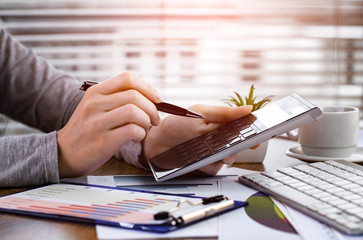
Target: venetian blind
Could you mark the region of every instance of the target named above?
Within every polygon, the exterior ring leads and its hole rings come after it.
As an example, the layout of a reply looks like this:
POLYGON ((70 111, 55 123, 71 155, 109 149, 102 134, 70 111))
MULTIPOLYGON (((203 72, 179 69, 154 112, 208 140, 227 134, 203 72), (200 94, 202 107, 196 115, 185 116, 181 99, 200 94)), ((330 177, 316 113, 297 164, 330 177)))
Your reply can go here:
POLYGON ((0 0, 0 14, 3 26, 24 44, 48 60, 54 65, 71 73, 81 81, 86 80, 102 81, 124 71, 133 71, 160 90, 166 100, 187 107, 194 103, 223 104, 220 100, 236 91, 246 96, 251 84, 255 84, 257 96, 276 95, 276 99, 295 92, 320 105, 339 104, 363 107, 363 0, 257 0, 253 1, 241 0, 144 0, 0 0))

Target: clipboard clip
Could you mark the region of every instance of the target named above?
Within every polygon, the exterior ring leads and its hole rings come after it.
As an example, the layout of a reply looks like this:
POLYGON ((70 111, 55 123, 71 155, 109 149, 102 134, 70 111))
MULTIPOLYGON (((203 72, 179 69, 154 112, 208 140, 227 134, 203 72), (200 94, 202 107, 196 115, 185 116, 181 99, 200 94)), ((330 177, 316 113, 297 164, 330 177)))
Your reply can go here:
POLYGON ((234 205, 234 201, 223 195, 217 195, 215 196, 206 198, 202 198, 201 201, 193 202, 189 200, 183 200, 179 201, 176 207, 167 211, 162 211, 154 214, 154 220, 165 220, 170 219, 170 225, 179 225, 184 224, 195 221, 199 219, 207 217, 215 214, 221 211, 234 205), (207 205, 211 203, 216 203, 218 202, 223 202, 220 204, 218 204, 198 210, 194 212, 188 213, 182 216, 175 217, 172 213, 180 209, 182 204, 186 203, 191 206, 202 205, 207 205))

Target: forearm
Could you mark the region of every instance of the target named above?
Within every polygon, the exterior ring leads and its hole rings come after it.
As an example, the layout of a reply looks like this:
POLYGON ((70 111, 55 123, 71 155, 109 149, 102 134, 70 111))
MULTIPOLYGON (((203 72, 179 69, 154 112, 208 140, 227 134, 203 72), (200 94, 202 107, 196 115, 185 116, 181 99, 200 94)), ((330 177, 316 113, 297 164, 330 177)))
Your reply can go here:
POLYGON ((50 183, 55 183, 59 182, 58 163, 58 155, 56 135, 55 131, 48 134, 28 135, 21 136, 1 137, 0 140, 0 149, 1 147, 0 156, 0 187, 14 187, 40 185, 50 183))
POLYGON ((38 56, 11 37, 7 32, 0 28, 0 112, 14 119, 47 132, 58 130, 64 126, 84 94, 77 90, 80 84, 78 80, 62 71, 54 68, 50 65, 42 58, 38 56))

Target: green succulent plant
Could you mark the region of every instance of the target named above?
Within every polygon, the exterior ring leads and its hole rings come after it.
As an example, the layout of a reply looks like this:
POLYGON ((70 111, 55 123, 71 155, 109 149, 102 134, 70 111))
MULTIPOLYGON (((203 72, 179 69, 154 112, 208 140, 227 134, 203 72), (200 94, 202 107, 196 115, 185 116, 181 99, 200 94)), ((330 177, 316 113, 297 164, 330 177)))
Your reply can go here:
POLYGON ((240 107, 238 106, 252 105, 252 112, 261 108, 271 101, 274 96, 275 95, 272 95, 268 96, 257 102, 255 95, 254 97, 254 92, 255 88, 254 85, 251 85, 248 97, 244 97, 244 99, 242 98, 240 94, 234 91, 234 92, 236 96, 229 96, 229 98, 220 100, 222 101, 230 106, 235 106, 240 107))

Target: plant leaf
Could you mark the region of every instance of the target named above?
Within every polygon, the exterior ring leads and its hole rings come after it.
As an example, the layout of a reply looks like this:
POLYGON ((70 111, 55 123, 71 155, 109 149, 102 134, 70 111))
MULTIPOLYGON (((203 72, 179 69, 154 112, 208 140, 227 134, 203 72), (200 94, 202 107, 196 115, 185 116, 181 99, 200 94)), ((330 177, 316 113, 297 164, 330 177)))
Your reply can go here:
POLYGON ((274 95, 269 95, 271 96, 266 97, 262 100, 257 103, 256 104, 256 110, 263 107, 265 105, 269 102, 270 102, 272 97, 274 97, 274 95))
POLYGON ((234 97, 232 100, 231 98, 231 102, 236 106, 239 106, 241 104, 237 101, 239 100, 236 100, 234 97))
POLYGON ((251 85, 249 94, 248 99, 246 97, 246 105, 253 105, 254 101, 253 99, 254 89, 255 89, 254 85, 251 85))
POLYGON ((230 103, 230 101, 226 99, 222 99, 221 101, 232 107, 234 106, 230 103))
POLYGON ((261 101, 255 102, 257 101, 257 97, 253 97, 255 88, 254 85, 251 85, 248 97, 244 97, 244 100, 243 98, 238 92, 234 91, 235 96, 228 96, 228 98, 220 100, 222 101, 230 106, 238 106, 236 107, 247 105, 251 105, 252 107, 252 112, 261 108, 269 102, 271 101, 274 96, 275 95, 271 95, 262 99, 261 101))
POLYGON ((237 97, 237 98, 232 96, 228 96, 230 97, 226 99, 222 99, 221 101, 229 105, 230 106, 235 106, 239 107, 240 106, 244 106, 244 103, 240 95, 236 92, 235 93, 237 97))
POLYGON ((236 95, 238 99, 239 103, 240 104, 236 106, 244 106, 245 105, 243 100, 241 96, 239 96, 241 95, 236 92, 234 92, 236 95))

